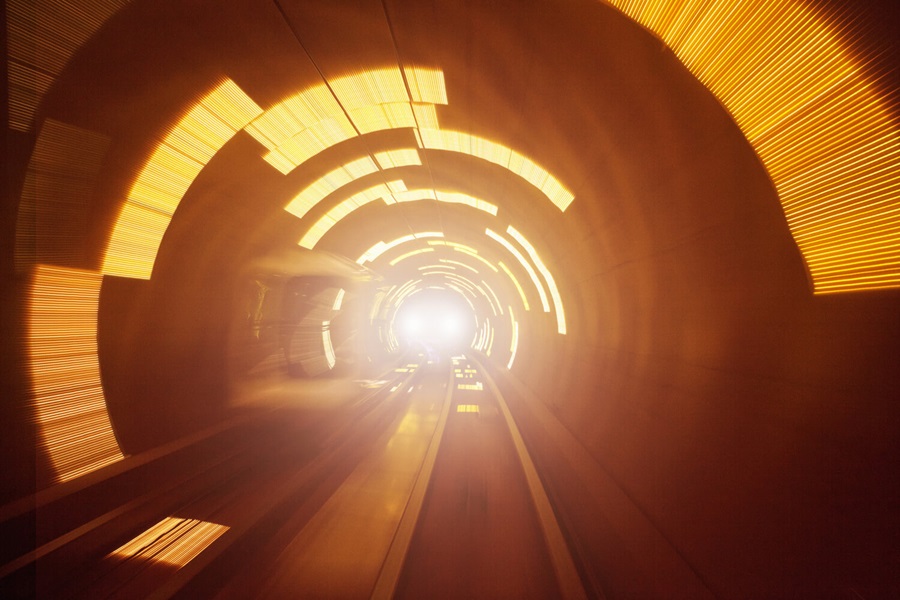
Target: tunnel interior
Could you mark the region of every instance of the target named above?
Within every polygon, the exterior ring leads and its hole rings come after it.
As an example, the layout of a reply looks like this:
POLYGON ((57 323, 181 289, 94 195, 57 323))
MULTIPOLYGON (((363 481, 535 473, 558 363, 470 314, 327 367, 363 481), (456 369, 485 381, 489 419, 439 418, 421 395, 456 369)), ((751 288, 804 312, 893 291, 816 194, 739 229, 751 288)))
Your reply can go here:
MULTIPOLYGON (((858 264, 884 259, 872 273, 844 277, 879 286, 823 294, 832 263, 820 267, 807 239, 828 233, 802 233, 786 190, 813 184, 780 172, 768 139, 831 102, 826 92, 759 135, 652 23, 604 2, 239 1, 220 4, 166 1, 124 3, 89 33, 45 87, 26 128, 7 131, 8 262, 8 395, 23 401, 7 404, 6 503, 61 484, 39 417, 42 373, 41 319, 55 332, 84 311, 71 336, 95 341, 91 374, 119 455, 138 456, 255 407, 240 396, 248 380, 356 380, 364 369, 390 366, 413 347, 444 355, 475 353, 494 372, 532 455, 577 559, 580 577, 612 597, 850 597, 900 593, 900 378, 900 294, 896 266, 897 146, 881 152, 870 179, 887 191, 871 201, 886 212, 858 264)), ((813 174, 845 167, 817 159, 836 149, 790 139, 785 144, 813 174)), ((828 23, 831 5, 784 1, 788 5, 828 23)), ((842 48, 812 78, 852 60, 854 47, 842 48)), ((888 40, 898 11, 872 4, 884 17, 888 40)), ((82 362, 55 372, 62 381, 82 376, 82 362)), ((748 113, 777 110, 758 97, 748 113)), ((896 141, 896 110, 884 118, 896 141)), ((6 17, 19 18, 19 3, 11 2, 6 17)))

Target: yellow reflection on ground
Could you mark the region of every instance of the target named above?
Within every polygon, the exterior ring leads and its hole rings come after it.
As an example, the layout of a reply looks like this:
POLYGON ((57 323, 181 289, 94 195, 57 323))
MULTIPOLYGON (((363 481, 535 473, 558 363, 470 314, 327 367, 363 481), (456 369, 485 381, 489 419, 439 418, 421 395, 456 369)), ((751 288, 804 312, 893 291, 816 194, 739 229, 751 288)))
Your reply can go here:
POLYGON ((168 564, 180 567, 185 565, 196 557, 229 529, 229 527, 199 520, 167 517, 132 540, 109 554, 108 557, 127 558, 168 564))
MULTIPOLYGON (((457 406, 457 413, 479 413, 479 406, 474 404, 461 404, 457 406)), ((466 389, 462 386, 459 386, 459 389, 466 389)))

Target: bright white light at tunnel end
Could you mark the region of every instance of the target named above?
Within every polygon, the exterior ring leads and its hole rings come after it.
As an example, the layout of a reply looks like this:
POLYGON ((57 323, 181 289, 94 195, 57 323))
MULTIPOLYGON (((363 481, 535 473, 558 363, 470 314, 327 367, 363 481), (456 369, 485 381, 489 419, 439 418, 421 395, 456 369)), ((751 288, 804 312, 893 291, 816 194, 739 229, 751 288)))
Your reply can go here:
POLYGON ((423 293, 412 296, 399 307, 393 323, 394 332, 402 342, 409 345, 422 344, 439 347, 449 350, 467 347, 470 340, 476 329, 476 319, 466 301, 457 294, 448 290, 424 290, 423 293))

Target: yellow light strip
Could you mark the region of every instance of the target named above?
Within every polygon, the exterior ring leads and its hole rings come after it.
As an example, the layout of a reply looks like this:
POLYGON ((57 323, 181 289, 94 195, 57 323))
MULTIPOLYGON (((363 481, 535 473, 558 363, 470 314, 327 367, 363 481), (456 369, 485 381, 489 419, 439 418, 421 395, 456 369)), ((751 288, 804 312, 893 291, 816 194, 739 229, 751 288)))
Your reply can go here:
POLYGON ((498 272, 498 268, 491 263, 486 259, 478 254, 477 255, 477 251, 471 250, 464 248, 456 247, 452 250, 463 253, 480 261, 494 272, 498 272))
POLYGON ((40 265, 35 270, 28 307, 28 349, 32 391, 31 403, 37 425, 41 448, 47 455, 54 471, 52 483, 58 483, 86 474, 123 458, 110 423, 101 381, 97 348, 97 314, 102 275, 92 272, 40 265))
POLYGON ((300 241, 299 245, 308 249, 314 248, 324 235, 342 219, 358 208, 379 199, 383 199, 387 203, 393 203, 392 193, 405 188, 403 181, 397 180, 383 184, 379 184, 363 190, 346 199, 330 210, 315 223, 310 228, 300 241))
POLYGON ((342 287, 337 293, 333 305, 332 310, 336 311, 340 311, 342 307, 342 303, 345 295, 345 291, 342 287))
POLYGON ((433 251, 433 248, 422 248, 420 249, 414 250, 401 255, 394 259, 390 261, 389 265, 394 266, 406 259, 420 254, 433 251))
POLYGON ((16 221, 15 263, 18 271, 23 272, 38 263, 62 265, 78 264, 82 259, 81 243, 91 213, 85 208, 90 206, 111 140, 106 136, 45 117, 41 123, 24 179, 16 221))
POLYGON ((494 337, 494 328, 490 325, 488 331, 489 335, 485 352, 487 356, 491 356, 492 348, 494 337))
POLYGON ((436 199, 434 190, 428 189, 423 189, 419 188, 405 191, 394 195, 394 201, 399 202, 410 202, 428 200, 434 200, 436 199))
POLYGON ((494 315, 502 314, 502 308, 499 308, 499 302, 496 306, 492 298, 481 286, 464 276, 456 272, 443 273, 445 278, 456 283, 472 293, 474 299, 480 295, 487 301, 494 315))
POLYGON ((356 136, 356 131, 325 83, 311 86, 271 107, 246 127, 246 131, 270 151, 263 158, 285 175, 310 158, 328 147, 356 136))
POLYGON ((475 291, 465 286, 457 281, 445 281, 444 284, 449 288, 459 292, 468 298, 477 299, 477 295, 475 291))
POLYGON ((329 80, 334 96, 325 84, 311 86, 273 106, 246 128, 248 132, 269 150, 264 159, 280 171, 286 174, 323 150, 357 135, 387 129, 400 128, 439 127, 434 104, 446 104, 447 100, 442 71, 411 66, 403 71, 411 87, 412 98, 407 94, 404 76, 396 66, 362 71, 329 80))
POLYGON ((513 315, 512 306, 508 307, 511 320, 512 332, 512 336, 510 348, 511 355, 507 367, 510 371, 514 363, 517 351, 519 333, 518 328, 518 324, 513 315))
POLYGON ((420 128, 421 141, 424 148, 462 153, 482 159, 502 167, 521 177, 540 191, 561 211, 565 211, 574 199, 573 195, 554 177, 545 169, 527 157, 499 143, 463 132, 447 130, 420 128))
POLYGON ((118 558, 156 562, 182 567, 195 558, 227 531, 229 527, 199 520, 167 517, 129 542, 110 553, 106 558, 118 558))
POLYGON ((452 290, 459 294, 469 305, 474 314, 475 310, 476 310, 472 301, 466 291, 461 288, 455 284, 451 283, 446 283, 447 288, 452 290))
POLYGON ((429 241, 428 244, 437 246, 441 245, 449 247, 455 251, 463 253, 480 261, 487 266, 494 272, 498 272, 498 268, 477 253, 479 252, 470 246, 454 242, 436 240, 434 241, 429 241))
POLYGON ((330 321, 323 321, 322 326, 322 335, 324 351, 329 369, 333 369, 336 363, 336 358, 330 333, 330 321))
POLYGON ((417 67, 404 67, 404 74, 414 104, 448 105, 448 100, 443 74, 440 69, 417 67))
POLYGON ((417 126, 402 74, 397 67, 392 68, 372 69, 333 79, 330 83, 338 100, 346 110, 357 129, 363 134, 381 130, 417 126))
POLYGON ((418 166, 422 164, 418 150, 414 148, 403 148, 374 153, 374 157, 381 169, 387 169, 408 166, 418 166))
POLYGON ((511 253, 519 262, 531 279, 539 295, 544 312, 550 312, 550 308, 546 294, 540 281, 537 275, 532 267, 521 253, 505 238, 489 229, 485 230, 486 235, 499 243, 511 253))
POLYGON ((474 197, 467 194, 437 190, 418 188, 420 189, 413 189, 394 195, 396 202, 410 202, 430 200, 444 203, 459 204, 463 204, 490 214, 496 217, 498 210, 496 206, 483 200, 474 197))
POLYGON ((285 206, 285 210, 293 214, 299 218, 303 218, 309 210, 329 195, 341 187, 363 176, 377 172, 378 168, 372 159, 366 156, 341 166, 331 171, 308 186, 285 206))
POLYGON ((558 333, 563 335, 566 334, 566 326, 565 315, 562 300, 554 279, 549 270, 543 262, 534 248, 530 243, 523 235, 510 225, 506 232, 515 239, 526 251, 534 263, 546 282, 552 298, 557 319, 558 329, 558 333))
POLYGON ((471 271, 475 273, 479 273, 479 271, 475 268, 462 262, 449 259, 445 259, 441 258, 439 262, 444 264, 447 268, 456 269, 456 267, 461 267, 467 270, 471 271))
POLYGON ((162 238, 182 198, 198 174, 217 151, 247 123, 262 111, 232 80, 225 80, 197 102, 171 130, 148 159, 132 187, 116 221, 104 258, 102 274, 143 279, 149 279, 162 238))
POLYGON ((380 241, 367 250, 364 254, 359 257, 356 262, 361 265, 375 260, 389 250, 404 243, 416 240, 437 237, 443 237, 443 232, 421 232, 404 236, 388 242, 380 241))
POLYGON ((519 294, 523 304, 523 306, 526 311, 530 311, 530 307, 523 289, 517 279, 507 266, 501 261, 499 261, 498 264, 506 274, 513 283, 519 294))
POLYGON ((610 0, 611 4, 658 35, 695 76, 714 93, 728 110, 760 157, 775 184, 792 233, 808 265, 816 294, 900 287, 900 245, 885 243, 900 238, 900 132, 896 121, 897 99, 883 92, 870 57, 856 50, 850 23, 832 15, 820 14, 797 0, 758 0, 739 3, 701 0, 685 0, 681 2, 610 0))
POLYGON ((498 309, 495 313, 495 315, 498 311, 501 316, 503 313, 502 305, 499 300, 499 299, 492 289, 487 283, 486 281, 482 280, 482 284, 487 291, 489 292, 490 296, 496 304, 497 309, 498 309))
POLYGON ((455 203, 467 205, 495 216, 497 215, 498 209, 496 205, 464 193, 452 192, 437 190, 437 200, 444 203, 455 203))

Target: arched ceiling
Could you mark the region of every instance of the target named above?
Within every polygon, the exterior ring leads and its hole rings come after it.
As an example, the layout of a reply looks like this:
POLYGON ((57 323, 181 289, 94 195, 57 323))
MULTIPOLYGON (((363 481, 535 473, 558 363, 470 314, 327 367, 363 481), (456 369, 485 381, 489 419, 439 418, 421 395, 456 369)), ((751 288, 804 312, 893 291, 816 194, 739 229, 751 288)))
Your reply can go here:
MULTIPOLYGON (((547 397, 585 444, 661 514, 699 562, 728 571, 714 544, 692 537, 691 519, 701 511, 725 526, 737 508, 724 491, 722 505, 695 504, 690 492, 703 475, 678 465, 708 465, 737 488, 747 482, 725 469, 732 454, 748 464, 768 458, 769 448, 755 442, 736 448, 719 426, 722 397, 737 393, 735 413, 763 440, 775 427, 758 415, 773 416, 782 431, 821 414, 835 420, 816 426, 837 437, 850 380, 883 396, 892 379, 877 367, 891 360, 891 296, 871 295, 898 286, 898 137, 892 78, 881 75, 851 17, 823 2, 595 2, 239 1, 224 3, 167 0, 109 4, 90 26, 68 36, 70 56, 11 56, 12 82, 40 101, 11 112, 11 125, 35 144, 21 181, 16 264, 29 272, 27 352, 37 413, 74 388, 90 400, 90 417, 105 417, 107 403, 122 431, 137 431, 141 401, 124 394, 131 366, 158 350, 160 370, 192 360, 196 347, 216 348, 195 317, 212 302, 204 327, 222 315, 234 274, 244 268, 329 255, 323 270, 345 280, 381 277, 385 288, 418 279, 419 267, 456 259, 452 243, 467 246, 499 270, 467 255, 460 261, 478 268, 508 314, 497 320, 498 365, 509 367, 547 397), (316 223, 351 197, 363 205, 347 211, 306 250, 297 245, 316 223), (439 192, 465 195, 497 207, 494 211, 426 198, 439 192), (405 241, 366 262, 368 250, 426 231, 442 235, 405 241), (730 450, 719 460, 692 450, 707 438, 730 450), (59 332, 77 355, 60 359, 48 333, 59 332), (490 236, 488 230, 509 239, 538 276, 490 236), (666 464, 686 485, 660 493, 666 474, 666 464), (887 298, 869 320, 846 308, 869 309, 871 298, 887 298), (565 327, 552 297, 550 278, 558 289, 565 327), (399 256, 424 247, 433 250, 392 264, 399 256), (847 358, 857 334, 870 340, 847 358), (296 200, 311 185, 316 203, 296 200), (529 255, 528 245, 540 256, 549 278, 529 255), (385 111, 374 116, 359 111, 373 104, 385 111), (816 298, 836 291, 850 300, 816 298), (793 403, 822 392, 816 403, 793 403), (371 73, 391 74, 382 86, 371 73)), ((72 477, 122 456, 110 436, 102 452, 57 474, 72 477)), ((49 19, 42 33, 54 36, 63 21, 49 19)), ((868 438, 889 445, 891 434, 879 429, 868 438)), ((494 321, 488 301, 475 310, 494 321)), ((749 484, 769 481, 750 469, 749 484)), ((802 461, 814 462, 817 438, 802 461)), ((79 452, 62 450, 59 466, 79 452)))

